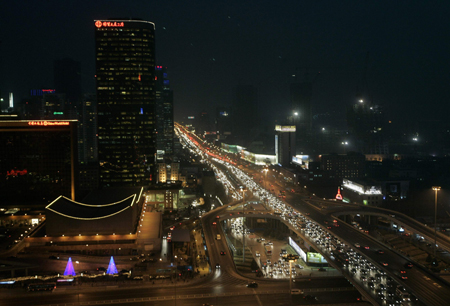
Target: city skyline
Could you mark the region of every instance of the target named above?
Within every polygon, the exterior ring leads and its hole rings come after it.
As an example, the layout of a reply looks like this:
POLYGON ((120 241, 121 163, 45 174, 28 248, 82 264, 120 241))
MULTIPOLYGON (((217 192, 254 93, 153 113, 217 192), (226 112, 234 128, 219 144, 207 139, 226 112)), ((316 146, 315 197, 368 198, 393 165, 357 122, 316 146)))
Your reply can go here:
POLYGON ((4 100, 10 91, 14 93, 15 101, 19 101, 33 88, 54 87, 51 67, 54 60, 69 58, 81 62, 83 93, 94 92, 94 53, 93 20, 124 15, 156 22, 156 64, 167 66, 171 77, 171 87, 177 95, 174 101, 175 117, 194 115, 203 110, 213 113, 216 107, 225 107, 231 104, 234 90, 239 84, 256 86, 262 119, 282 118, 290 109, 289 87, 292 82, 313 78, 320 72, 313 87, 313 113, 328 111, 340 111, 353 102, 361 83, 365 70, 369 93, 373 101, 385 107, 389 117, 399 120, 402 113, 410 118, 441 119, 448 110, 449 93, 446 55, 450 47, 444 38, 450 28, 445 17, 450 7, 447 3, 436 6, 403 2, 370 4, 358 2, 350 2, 344 5, 326 1, 322 3, 288 1, 272 6, 267 3, 253 2, 220 4, 198 1, 192 5, 182 4, 173 9, 170 3, 156 2, 152 4, 136 1, 126 6, 117 1, 98 1, 94 4, 50 1, 38 5, 30 1, 1 5, 6 17, 3 25, 9 29, 1 38, 0 87, 4 100))

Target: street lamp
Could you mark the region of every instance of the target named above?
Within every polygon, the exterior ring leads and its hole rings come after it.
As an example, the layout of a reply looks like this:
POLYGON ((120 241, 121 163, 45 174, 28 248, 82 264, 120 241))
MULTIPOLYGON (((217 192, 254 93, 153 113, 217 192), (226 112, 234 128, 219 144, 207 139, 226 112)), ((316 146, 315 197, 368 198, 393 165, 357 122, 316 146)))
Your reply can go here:
POLYGON ((245 191, 246 191, 243 186, 241 186, 242 196, 242 215, 243 213, 242 220, 242 228, 243 246, 243 265, 245 262, 245 233, 244 220, 245 198, 245 191))
POLYGON ((295 261, 291 259, 289 261, 290 272, 289 270, 290 274, 289 272, 290 276, 290 294, 292 294, 292 263, 295 261))
POLYGON ((437 231, 437 196, 437 192, 441 190, 441 187, 439 186, 433 186, 432 189, 433 190, 435 191, 435 221, 434 228, 435 232, 434 239, 434 258, 436 258, 436 251, 437 245, 436 247, 437 231))
POLYGON ((344 154, 346 154, 346 146, 348 146, 348 142, 347 141, 344 141, 340 143, 344 146, 344 154))
POLYGON ((267 179, 267 175, 268 169, 266 168, 262 170, 265 172, 264 188, 267 189, 266 184, 267 179))

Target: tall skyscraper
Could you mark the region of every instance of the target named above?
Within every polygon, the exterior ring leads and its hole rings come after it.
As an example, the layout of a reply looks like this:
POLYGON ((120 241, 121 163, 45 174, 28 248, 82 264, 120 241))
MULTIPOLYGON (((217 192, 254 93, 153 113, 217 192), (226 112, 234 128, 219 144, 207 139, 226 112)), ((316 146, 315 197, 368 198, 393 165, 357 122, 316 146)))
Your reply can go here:
POLYGON ((167 72, 167 68, 162 66, 156 66, 155 73, 156 100, 157 134, 157 153, 158 159, 163 159, 164 157, 172 157, 173 153, 174 137, 173 101, 173 92, 170 88, 170 84, 167 72))
POLYGON ((296 127, 292 125, 275 125, 275 149, 276 159, 277 163, 282 165, 284 167, 289 167, 293 157, 296 153, 296 140, 295 142, 296 127))
POLYGON ((237 136, 241 136, 245 142, 251 141, 255 134, 251 132, 257 130, 258 120, 258 110, 257 91, 255 87, 251 85, 238 85, 236 89, 236 94, 232 104, 233 134, 237 136))
POLYGON ((348 127, 356 142, 355 146, 358 152, 365 154, 389 154, 389 148, 386 136, 386 121, 385 114, 381 106, 369 102, 360 97, 358 97, 356 102, 348 109, 347 116, 347 121, 348 127))
POLYGON ((135 19, 125 19, 123 20, 95 20, 96 58, 96 74, 98 125, 98 142, 100 169, 100 181, 103 186, 140 186, 147 185, 152 181, 155 170, 156 141, 155 136, 156 123, 155 108, 155 45, 154 41, 155 29, 154 23, 147 21, 135 19))
POLYGON ((56 60, 54 63, 54 81, 55 89, 57 94, 65 94, 69 110, 78 108, 81 103, 82 96, 81 75, 81 63, 77 61, 68 58, 60 60, 56 60))
POLYGON ((311 103, 312 95, 312 82, 305 81, 303 82, 291 83, 290 87, 291 107, 293 112, 297 113, 297 115, 294 115, 294 122, 298 129, 307 132, 311 131, 312 124, 312 107, 311 103))
POLYGON ((231 109, 228 107, 217 107, 216 109, 215 120, 215 127, 217 134, 217 139, 224 139, 229 135, 231 135, 232 127, 232 122, 231 109))

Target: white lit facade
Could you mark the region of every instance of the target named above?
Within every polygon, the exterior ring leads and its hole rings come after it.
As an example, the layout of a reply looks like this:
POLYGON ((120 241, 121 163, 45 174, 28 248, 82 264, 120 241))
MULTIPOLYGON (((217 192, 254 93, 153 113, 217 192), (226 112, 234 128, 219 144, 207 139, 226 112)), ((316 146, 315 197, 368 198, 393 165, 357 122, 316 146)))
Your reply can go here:
POLYGON ((352 181, 348 179, 343 179, 342 192, 345 201, 352 203, 367 205, 372 206, 381 206, 383 200, 383 196, 381 186, 375 186, 362 182, 358 182, 352 181))

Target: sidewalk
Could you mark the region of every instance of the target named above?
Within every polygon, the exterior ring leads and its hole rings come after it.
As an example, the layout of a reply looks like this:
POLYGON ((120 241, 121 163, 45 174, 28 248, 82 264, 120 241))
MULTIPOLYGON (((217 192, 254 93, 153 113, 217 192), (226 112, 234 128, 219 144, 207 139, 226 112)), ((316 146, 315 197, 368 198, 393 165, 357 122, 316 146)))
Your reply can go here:
POLYGON ((206 259, 204 246, 202 234, 202 229, 201 227, 199 228, 195 228, 197 229, 191 231, 191 235, 194 237, 193 246, 193 253, 194 261, 193 259, 194 267, 194 271, 197 272, 198 270, 198 276, 203 277, 210 274, 210 269, 211 271, 209 264, 206 259))

